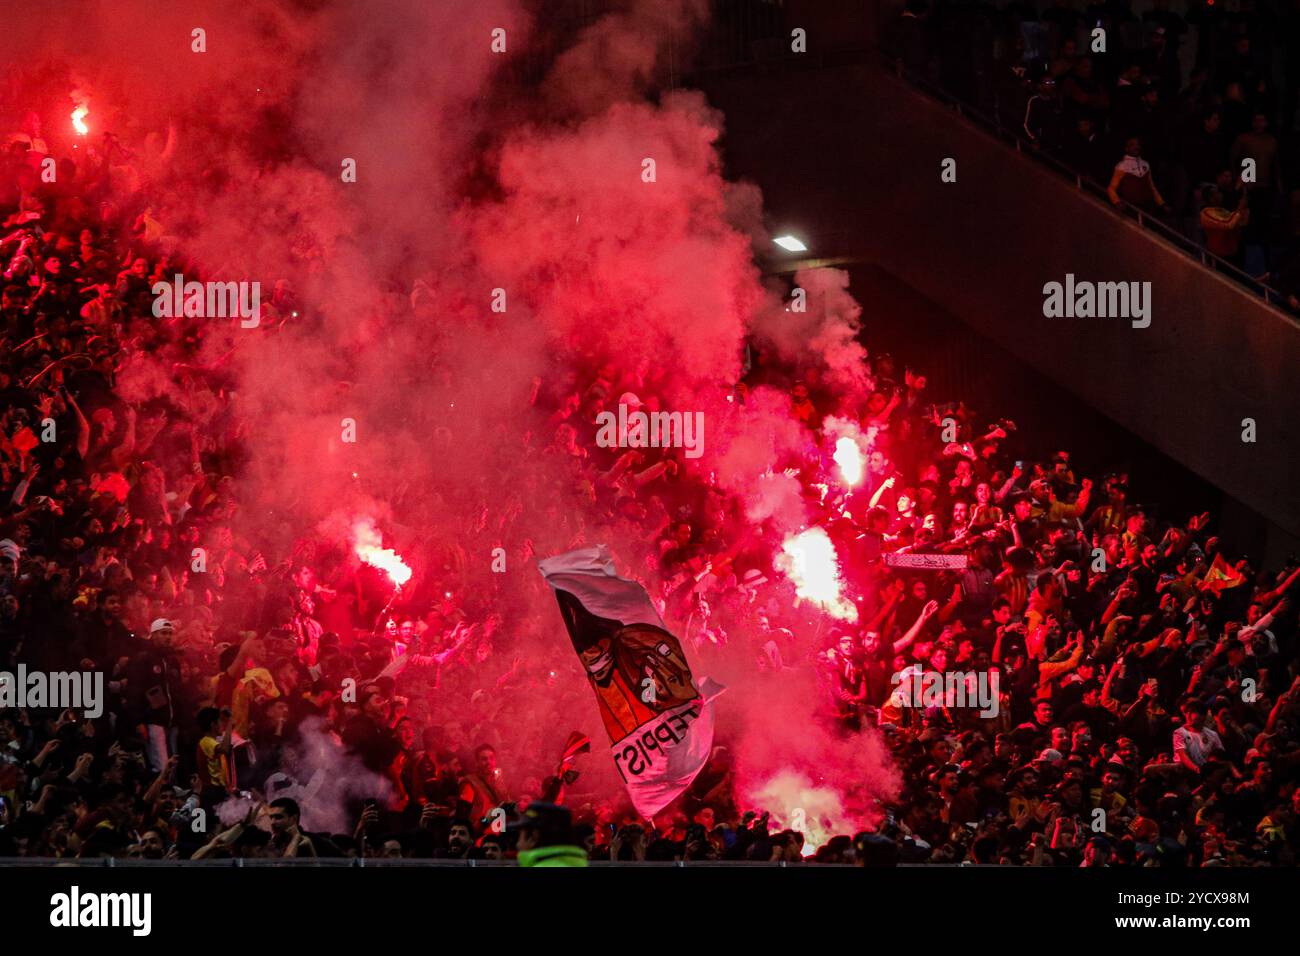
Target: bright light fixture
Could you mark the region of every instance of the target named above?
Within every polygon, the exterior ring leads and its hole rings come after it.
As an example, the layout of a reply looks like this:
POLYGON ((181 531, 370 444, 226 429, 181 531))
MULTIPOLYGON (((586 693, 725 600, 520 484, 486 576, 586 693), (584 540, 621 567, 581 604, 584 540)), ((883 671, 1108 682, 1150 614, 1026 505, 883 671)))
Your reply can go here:
POLYGON ((774 242, 783 249, 790 252, 803 252, 807 251, 807 246, 797 237, 790 235, 783 235, 774 238, 774 242))

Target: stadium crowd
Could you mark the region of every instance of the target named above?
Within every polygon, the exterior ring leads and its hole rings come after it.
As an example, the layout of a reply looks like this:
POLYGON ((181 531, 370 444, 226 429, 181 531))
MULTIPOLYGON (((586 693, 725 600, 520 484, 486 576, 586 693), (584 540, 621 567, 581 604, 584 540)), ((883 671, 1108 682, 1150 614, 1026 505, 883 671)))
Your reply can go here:
MULTIPOLYGON (((828 620, 772 563, 773 546, 729 498, 686 473, 674 449, 602 449, 593 441, 595 414, 618 403, 656 408, 656 372, 648 366, 591 368, 584 380, 538 388, 534 401, 549 426, 530 451, 566 465, 586 509, 567 508, 545 483, 447 500, 435 520, 462 522, 379 627, 355 566, 309 538, 284 555, 263 554, 240 534, 239 468, 245 456, 224 366, 202 353, 198 319, 154 319, 150 285, 185 266, 150 215, 143 192, 120 184, 130 158, 110 136, 42 182, 40 122, 31 116, 6 141, 0 184, 3 360, 0 364, 0 669, 102 671, 107 695, 102 715, 30 706, 0 708, 0 856, 173 859, 328 856, 527 859, 541 833, 570 859, 804 861, 830 863, 964 862, 1048 865, 1293 865, 1300 840, 1300 678, 1297 671, 1297 566, 1270 571, 1223 554, 1211 515, 1164 515, 1133 500, 1123 473, 1088 478, 1064 450, 1013 461, 1014 423, 986 421, 964 403, 930 403, 925 376, 880 354, 870 358, 871 391, 851 408, 815 372, 754 362, 735 398, 761 383, 784 389, 793 415, 819 435, 824 414, 851 415, 873 440, 862 485, 846 490, 821 447, 771 466, 798 477, 808 505, 836 543, 857 622, 828 620), (903 781, 858 833, 834 833, 813 851, 802 832, 742 805, 725 737, 685 795, 655 821, 639 820, 619 799, 583 793, 573 770, 580 735, 554 760, 539 760, 545 730, 520 708, 577 663, 554 621, 506 621, 490 589, 464 587, 467 552, 487 553, 523 513, 546 515, 551 541, 525 542, 524 557, 595 539, 596 528, 632 545, 631 565, 696 658, 742 652, 757 670, 815 669, 819 718, 841 735, 881 734, 903 781), (893 678, 911 668, 995 684, 996 715, 963 705, 953 687, 938 700, 910 701, 893 678), (383 781, 370 792, 343 791, 344 819, 306 826, 315 781, 293 777, 311 754, 335 776, 383 781), (121 368, 146 353, 183 387, 124 397, 121 368), (553 654, 520 653, 527 628, 552 634, 553 654), (945 570, 899 566, 896 555, 954 559, 945 570)), ((284 283, 262 307, 266 335, 304 307, 284 283)), ((585 686, 572 682, 559 712, 589 713, 585 686)))
POLYGON ((1211 252, 1278 289, 1292 309, 1300 309, 1300 182, 1297 109, 1300 104, 1300 20, 1294 5, 1257 0, 1236 3, 1110 0, 1095 3, 1061 0, 1041 3, 908 0, 888 24, 886 44, 892 58, 912 75, 940 87, 1106 190, 1113 204, 1123 200, 1166 223, 1211 252))

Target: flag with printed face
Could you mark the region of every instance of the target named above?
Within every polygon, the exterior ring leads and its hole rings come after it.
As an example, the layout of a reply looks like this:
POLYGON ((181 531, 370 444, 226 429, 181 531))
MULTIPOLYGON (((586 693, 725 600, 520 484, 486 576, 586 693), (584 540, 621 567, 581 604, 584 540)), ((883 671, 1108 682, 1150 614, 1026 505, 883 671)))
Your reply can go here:
POLYGON ((605 545, 566 553, 539 561, 541 574, 554 591, 568 632, 591 685, 611 744, 611 755, 638 812, 649 819, 683 792, 706 763, 712 747, 713 725, 712 701, 724 688, 706 678, 697 686, 679 640, 667 630, 643 587, 618 575, 605 545))
POLYGON ((1201 588, 1219 594, 1224 590, 1233 588, 1245 583, 1245 577, 1225 560, 1222 554, 1218 554, 1206 574, 1201 584, 1201 588))

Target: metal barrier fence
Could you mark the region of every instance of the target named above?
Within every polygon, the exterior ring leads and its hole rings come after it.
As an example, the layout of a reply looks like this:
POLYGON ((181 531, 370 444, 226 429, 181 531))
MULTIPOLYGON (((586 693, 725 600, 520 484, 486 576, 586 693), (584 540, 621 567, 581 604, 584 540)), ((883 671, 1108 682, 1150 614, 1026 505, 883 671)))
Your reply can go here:
POLYGON ((1020 133, 1007 127, 997 116, 990 116, 927 79, 903 68, 896 60, 866 47, 836 49, 832 54, 799 56, 789 54, 695 67, 687 71, 686 81, 707 81, 707 77, 742 74, 749 72, 798 72, 870 63, 882 57, 887 71, 926 96, 942 103, 958 115, 1022 154, 1030 157, 1113 214, 1134 221, 1142 228, 1206 268, 1221 273, 1292 320, 1297 322, 1297 317, 1286 305, 1286 296, 1277 289, 1211 252, 1200 242, 1158 218, 1121 199, 1118 208, 1110 201, 1105 186, 1076 171, 1055 157, 1038 149, 1020 133))
POLYGON ((1105 186, 1071 168, 1059 159, 1037 148, 1021 134, 1006 127, 998 117, 985 114, 932 82, 905 69, 901 65, 886 58, 886 67, 910 86, 951 108, 956 114, 998 138, 1021 154, 1029 156, 1117 215, 1136 221, 1138 225, 1209 269, 1224 274, 1294 320, 1294 316, 1285 306, 1286 297, 1278 290, 1213 253, 1189 236, 1160 219, 1121 199, 1117 208, 1110 200, 1105 186))

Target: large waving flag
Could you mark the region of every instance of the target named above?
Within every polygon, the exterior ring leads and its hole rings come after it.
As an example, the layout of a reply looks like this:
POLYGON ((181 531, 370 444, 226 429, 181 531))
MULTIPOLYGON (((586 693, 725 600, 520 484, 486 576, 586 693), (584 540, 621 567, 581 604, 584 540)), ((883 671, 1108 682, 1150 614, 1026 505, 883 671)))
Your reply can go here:
POLYGON ((643 587, 618 575, 605 545, 570 552, 539 561, 540 572, 554 591, 571 639, 591 683, 611 744, 611 753, 638 813, 650 819, 685 790, 707 761, 712 746, 713 726, 712 701, 724 688, 706 678, 697 687, 679 640, 668 632, 643 587))

